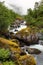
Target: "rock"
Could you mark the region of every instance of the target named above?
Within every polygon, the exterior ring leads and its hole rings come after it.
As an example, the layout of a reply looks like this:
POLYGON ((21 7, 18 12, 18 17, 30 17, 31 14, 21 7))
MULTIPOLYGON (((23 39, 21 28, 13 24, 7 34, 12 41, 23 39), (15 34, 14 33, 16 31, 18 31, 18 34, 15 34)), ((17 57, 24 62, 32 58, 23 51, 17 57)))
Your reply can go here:
POLYGON ((26 53, 22 50, 20 54, 21 56, 26 55, 26 53))
POLYGON ((21 57, 17 60, 19 60, 19 65, 36 65, 36 62, 33 56, 29 54, 30 55, 26 55, 20 56, 21 57))
POLYGON ((42 52, 40 50, 33 48, 29 48, 25 51, 28 51, 29 54, 40 54, 42 52))
MULTIPOLYGON (((24 42, 26 45, 38 44, 38 41, 39 37, 38 39, 37 33, 33 33, 32 30, 31 32, 29 28, 25 28, 27 29, 24 29, 20 31, 17 33, 16 33, 15 37, 20 41, 24 42)), ((22 45, 22 44, 21 43, 21 45, 22 45)))
POLYGON ((12 58, 12 60, 14 60, 15 62, 15 59, 18 64, 19 65, 36 65, 36 62, 33 56, 29 54, 30 55, 26 55, 26 53, 22 51, 18 44, 16 44, 16 43, 6 39, 2 38, 0 38, 0 46, 1 44, 0 48, 2 45, 2 48, 5 48, 7 44, 7 48, 10 49, 11 53, 12 51, 11 56, 10 58, 12 58))
POLYGON ((38 34, 37 32, 37 36, 39 37, 39 40, 43 40, 43 33, 39 32, 38 34))
POLYGON ((20 53, 21 52, 21 48, 19 46, 16 42, 12 42, 11 40, 8 40, 4 38, 0 38, 0 47, 5 48, 9 48, 12 52, 16 52, 20 53))
POLYGON ((11 41, 4 38, 1 38, 0 36, 0 42, 3 44, 5 44, 17 46, 19 45, 11 41))

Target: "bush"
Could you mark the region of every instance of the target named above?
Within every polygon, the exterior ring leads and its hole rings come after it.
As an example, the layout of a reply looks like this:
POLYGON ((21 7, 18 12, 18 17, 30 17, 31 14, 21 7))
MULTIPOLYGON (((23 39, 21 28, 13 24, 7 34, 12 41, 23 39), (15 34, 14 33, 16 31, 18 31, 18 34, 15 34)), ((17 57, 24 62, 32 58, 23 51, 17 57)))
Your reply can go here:
POLYGON ((2 65, 17 65, 12 61, 6 61, 5 63, 4 61, 2 65))
POLYGON ((8 50, 2 49, 0 47, 0 59, 3 60, 8 59, 10 55, 10 51, 7 49, 8 50))
POLYGON ((16 13, 6 7, 5 6, 3 2, 0 2, 0 31, 1 33, 4 32, 2 33, 6 32, 10 24, 14 21, 16 17, 16 13))

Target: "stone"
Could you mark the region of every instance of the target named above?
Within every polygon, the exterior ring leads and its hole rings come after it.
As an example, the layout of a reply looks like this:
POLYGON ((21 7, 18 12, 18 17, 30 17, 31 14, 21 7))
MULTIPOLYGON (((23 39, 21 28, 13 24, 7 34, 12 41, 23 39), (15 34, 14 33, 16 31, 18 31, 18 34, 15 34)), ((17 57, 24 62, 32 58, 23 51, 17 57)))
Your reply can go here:
POLYGON ((27 50, 26 51, 30 54, 40 54, 42 52, 40 50, 33 48, 27 48, 27 50))
POLYGON ((19 64, 22 65, 36 65, 36 62, 33 56, 29 54, 30 55, 26 55, 20 56, 21 57, 17 60, 19 60, 19 64))
MULTIPOLYGON (((37 35, 37 33, 31 33, 29 29, 27 28, 22 30, 17 33, 16 33, 15 37, 20 41, 20 40, 26 44, 27 45, 38 44, 39 39, 37 35)), ((21 45, 22 45, 22 44, 21 43, 21 45)))

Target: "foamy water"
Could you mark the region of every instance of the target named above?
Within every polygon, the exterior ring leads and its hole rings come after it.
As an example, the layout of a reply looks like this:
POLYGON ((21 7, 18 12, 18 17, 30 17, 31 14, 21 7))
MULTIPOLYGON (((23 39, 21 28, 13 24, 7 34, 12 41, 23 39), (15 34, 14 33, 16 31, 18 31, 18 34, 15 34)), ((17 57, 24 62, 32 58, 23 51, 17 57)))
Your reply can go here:
POLYGON ((27 47, 34 48, 35 48, 41 51, 41 53, 37 55, 36 54, 32 54, 34 57, 37 63, 36 65, 43 65, 43 45, 37 44, 38 45, 34 45, 21 47, 21 49, 25 49, 26 54, 28 55, 28 53, 25 48, 27 47))
POLYGON ((30 48, 34 48, 38 49, 43 52, 43 45, 38 44, 36 45, 31 45, 30 48))
POLYGON ((37 65, 43 65, 43 45, 37 44, 39 45, 31 45, 30 48, 34 48, 39 49, 42 53, 38 55, 33 54, 33 56, 34 56, 37 63, 37 65))

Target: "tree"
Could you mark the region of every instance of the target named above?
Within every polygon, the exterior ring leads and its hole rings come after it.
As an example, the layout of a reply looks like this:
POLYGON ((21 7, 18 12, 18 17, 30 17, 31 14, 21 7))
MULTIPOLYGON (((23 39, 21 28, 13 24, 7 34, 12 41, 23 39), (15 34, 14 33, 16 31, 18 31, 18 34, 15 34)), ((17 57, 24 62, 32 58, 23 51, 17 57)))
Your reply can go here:
POLYGON ((10 10, 6 7, 5 7, 3 2, 0 2, 0 32, 4 32, 3 31, 5 32, 8 28, 8 27, 11 23, 12 22, 15 20, 16 16, 16 14, 11 10, 10 10))
POLYGON ((34 10, 35 8, 37 10, 39 6, 39 3, 37 2, 35 2, 34 10))
POLYGON ((41 0, 40 4, 37 2, 36 2, 33 10, 30 8, 29 10, 28 8, 28 12, 26 16, 25 14, 25 18, 27 22, 27 24, 35 26, 41 28, 43 28, 43 4, 42 6, 43 1, 41 0))

